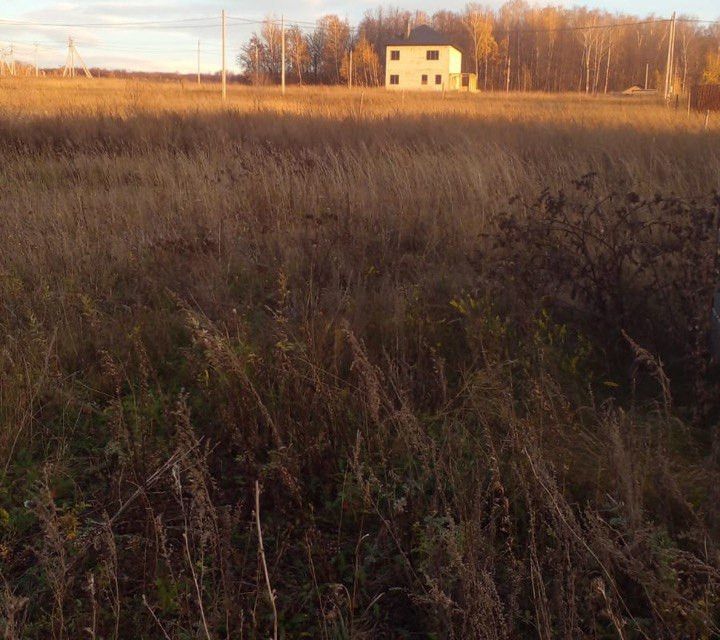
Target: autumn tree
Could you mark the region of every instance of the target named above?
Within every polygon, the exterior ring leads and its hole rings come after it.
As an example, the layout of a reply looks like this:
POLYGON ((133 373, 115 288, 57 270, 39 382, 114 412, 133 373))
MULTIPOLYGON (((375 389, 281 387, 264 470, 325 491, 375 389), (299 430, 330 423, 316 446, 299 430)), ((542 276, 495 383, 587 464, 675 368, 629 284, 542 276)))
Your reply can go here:
POLYGON ((720 52, 715 53, 708 53, 706 57, 706 63, 702 78, 703 83, 717 84, 720 83, 720 52))
MULTIPOLYGON (((643 87, 647 73, 649 88, 658 87, 666 67, 669 24, 667 17, 612 14, 601 10, 557 5, 542 8, 522 0, 510 0, 496 9, 470 2, 461 13, 443 8, 430 18, 422 12, 379 7, 366 12, 356 30, 336 15, 327 15, 319 20, 315 29, 305 36, 295 27, 287 31, 287 69, 301 82, 339 83, 347 78, 348 56, 354 32, 361 35, 354 47, 355 77, 358 83, 380 84, 384 76, 386 45, 390 39, 406 35, 408 28, 426 23, 445 35, 464 52, 463 69, 483 76, 483 87, 513 90, 575 91, 599 93, 622 89, 635 84, 643 87)), ((675 64, 683 89, 706 78, 711 81, 716 77, 720 25, 699 23, 680 15, 677 22, 675 64)), ((277 82, 280 70, 280 20, 269 17, 259 31, 241 48, 237 60, 249 78, 270 78, 277 82)))
POLYGON ((264 46, 263 66, 266 73, 271 76, 276 77, 280 77, 281 63, 282 31, 281 26, 279 21, 273 17, 267 17, 262 24, 260 35, 264 46))
POLYGON ((350 38, 350 27, 348 22, 335 15, 327 15, 320 19, 317 28, 324 32, 324 46, 322 52, 321 73, 327 81, 337 83, 342 80, 341 70, 346 56, 349 50, 350 38))
POLYGON ((291 72, 294 73, 299 84, 303 85, 303 78, 310 65, 310 51, 307 38, 299 26, 295 25, 286 30, 286 52, 288 65, 291 72))
POLYGON ((480 60, 484 60, 485 64, 485 88, 487 84, 487 70, 489 57, 497 52, 498 46, 493 36, 493 26, 491 14, 485 10, 478 4, 473 3, 467 5, 463 16, 462 21, 470 37, 472 44, 474 67, 476 78, 479 78, 480 60))
POLYGON ((355 83, 361 86, 376 86, 380 84, 380 60, 377 53, 368 39, 362 34, 354 48, 353 55, 353 62, 355 83))

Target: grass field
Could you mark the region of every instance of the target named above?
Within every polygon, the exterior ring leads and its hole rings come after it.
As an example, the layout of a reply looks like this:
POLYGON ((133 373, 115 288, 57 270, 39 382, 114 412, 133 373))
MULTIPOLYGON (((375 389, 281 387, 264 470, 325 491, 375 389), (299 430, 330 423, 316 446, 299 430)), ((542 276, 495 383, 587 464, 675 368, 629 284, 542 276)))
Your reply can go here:
POLYGON ((378 638, 711 638, 720 633, 720 446, 717 373, 707 351, 720 199, 720 121, 642 100, 568 95, 398 95, 377 90, 291 89, 283 99, 276 90, 231 87, 228 103, 221 106, 215 87, 118 81, 1 80, 0 94, 0 626, 6 638, 378 638))

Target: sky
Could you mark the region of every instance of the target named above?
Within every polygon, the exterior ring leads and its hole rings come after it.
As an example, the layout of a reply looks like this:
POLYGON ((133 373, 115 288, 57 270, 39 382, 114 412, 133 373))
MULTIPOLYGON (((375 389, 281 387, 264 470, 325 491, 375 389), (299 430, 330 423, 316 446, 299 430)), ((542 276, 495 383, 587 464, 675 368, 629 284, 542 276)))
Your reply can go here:
MULTIPOLYGON (((220 67, 220 11, 223 7, 223 0, 65 0, 0 0, 0 52, 7 52, 12 44, 15 59, 32 62, 36 49, 40 66, 46 68, 63 66, 66 57, 68 36, 72 36, 80 54, 88 66, 132 70, 194 72, 197 68, 197 47, 200 40, 200 65, 203 73, 215 73, 220 67), (136 23, 156 21, 154 25, 136 23)), ((325 14, 334 13, 356 24, 366 10, 389 5, 412 9, 421 9, 431 14, 440 9, 462 10, 467 0, 400 0, 376 2, 372 0, 275 0, 270 4, 245 0, 224 0, 228 21, 228 59, 231 71, 236 71, 233 60, 240 47, 258 27, 257 21, 270 14, 309 23, 325 14)), ((586 2, 555 0, 552 4, 583 4, 611 11, 643 16, 651 14, 667 18, 674 10, 706 20, 720 19, 720 6, 716 0, 684 0, 679 7, 670 0, 590 0, 586 2)), ((490 7, 500 5, 503 0, 489 0, 490 7)))

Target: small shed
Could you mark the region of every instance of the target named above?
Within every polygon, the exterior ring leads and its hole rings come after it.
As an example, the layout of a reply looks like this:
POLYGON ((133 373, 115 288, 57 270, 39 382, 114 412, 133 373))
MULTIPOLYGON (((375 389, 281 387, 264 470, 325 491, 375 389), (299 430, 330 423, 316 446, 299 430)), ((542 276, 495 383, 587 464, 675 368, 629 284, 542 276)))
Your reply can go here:
POLYGON ((473 73, 457 73, 453 74, 450 74, 449 81, 449 89, 452 90, 472 92, 476 92, 478 89, 477 74, 473 73))
POLYGON ((653 95, 657 94, 657 89, 645 89, 636 85, 634 85, 621 92, 623 93, 621 94, 627 96, 632 96, 653 95))

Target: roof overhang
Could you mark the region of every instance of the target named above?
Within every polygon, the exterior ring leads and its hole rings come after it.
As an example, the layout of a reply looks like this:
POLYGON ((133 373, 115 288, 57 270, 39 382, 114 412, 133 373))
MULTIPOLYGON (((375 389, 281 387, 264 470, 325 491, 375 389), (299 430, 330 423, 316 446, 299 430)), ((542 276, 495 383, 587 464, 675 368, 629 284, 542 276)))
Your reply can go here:
POLYGON ((392 42, 387 44, 385 48, 412 47, 416 46, 439 47, 450 47, 462 54, 462 50, 454 44, 450 43, 426 42, 416 42, 400 41, 398 42, 392 42))

